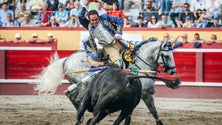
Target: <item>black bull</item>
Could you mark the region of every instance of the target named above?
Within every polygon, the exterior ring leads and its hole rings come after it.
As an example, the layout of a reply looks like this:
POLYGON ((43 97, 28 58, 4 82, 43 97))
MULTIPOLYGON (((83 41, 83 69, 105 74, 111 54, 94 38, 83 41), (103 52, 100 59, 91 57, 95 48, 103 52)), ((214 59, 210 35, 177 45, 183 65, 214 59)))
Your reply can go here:
POLYGON ((80 85, 73 91, 67 95, 77 110, 77 115, 75 125, 79 125, 77 124, 80 123, 81 119, 84 114, 85 110, 92 112, 94 117, 92 119, 88 120, 87 124, 92 125, 96 124, 109 114, 119 110, 122 110, 119 116, 114 123, 114 125, 119 125, 122 120, 126 118, 125 125, 130 125, 130 116, 140 100, 141 94, 141 90, 142 88, 140 80, 137 78, 145 78, 158 79, 166 83, 167 86, 171 88, 177 88, 180 83, 179 79, 171 80, 167 80, 162 78, 149 76, 148 75, 144 76, 135 76, 129 72, 125 72, 120 69, 108 69, 101 73, 95 76, 89 83, 85 83, 80 85))

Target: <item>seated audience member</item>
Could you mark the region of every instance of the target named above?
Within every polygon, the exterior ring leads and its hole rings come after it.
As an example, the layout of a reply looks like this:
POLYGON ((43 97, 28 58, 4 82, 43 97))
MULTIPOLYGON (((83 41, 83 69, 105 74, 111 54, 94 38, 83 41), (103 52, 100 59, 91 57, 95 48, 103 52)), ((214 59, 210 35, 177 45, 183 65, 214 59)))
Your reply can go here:
POLYGON ((16 7, 16 1, 14 0, 2 0, 1 3, 4 2, 6 2, 8 5, 8 9, 10 10, 14 10, 16 7))
POLYGON ((70 16, 74 15, 74 16, 78 17, 78 16, 81 11, 82 10, 79 2, 77 1, 75 2, 74 3, 74 8, 70 10, 70 16))
POLYGON ((146 24, 151 21, 151 18, 154 14, 157 18, 158 14, 158 11, 152 6, 152 2, 148 1, 146 1, 145 4, 146 8, 144 9, 143 10, 140 15, 143 17, 144 21, 146 24))
POLYGON ((141 28, 144 27, 144 28, 148 26, 145 24, 144 25, 143 18, 142 16, 138 16, 137 20, 137 24, 136 22, 132 27, 137 27, 141 28))
POLYGON ((19 24, 15 21, 13 19, 11 13, 7 13, 7 21, 5 21, 2 25, 2 27, 19 27, 19 24))
POLYGON ((25 13, 24 15, 25 19, 21 24, 21 27, 36 27, 36 25, 34 21, 33 23, 30 19, 30 17, 31 17, 29 13, 25 13))
POLYGON ((15 36, 14 42, 17 43, 21 42, 25 42, 25 40, 23 40, 20 33, 16 33, 15 36))
POLYGON ((204 10, 203 8, 202 13, 200 17, 197 21, 197 26, 195 27, 200 28, 204 28, 208 26, 208 23, 213 19, 211 17, 213 16, 206 12, 208 11, 205 9, 204 10))
POLYGON ((29 10, 30 8, 29 9, 29 4, 30 0, 16 0, 16 10, 18 11, 20 9, 20 5, 24 3, 25 5, 25 10, 29 10))
POLYGON ((6 39, 1 37, 1 33, 0 35, 0 42, 6 42, 6 39))
POLYGON ((189 9, 190 5, 188 3, 184 3, 183 8, 184 6, 184 8, 183 12, 179 14, 178 21, 179 21, 178 24, 179 22, 178 27, 182 27, 186 20, 186 17, 190 17, 191 21, 191 23, 194 23, 195 17, 193 13, 193 11, 192 13, 189 9))
POLYGON ((127 28, 128 26, 128 28, 131 27, 132 27, 132 25, 129 20, 128 17, 126 18, 124 18, 124 26, 122 26, 127 28))
POLYGON ((212 34, 209 41, 208 39, 206 42, 206 44, 220 43, 222 43, 222 40, 217 40, 217 36, 214 34, 212 34))
POLYGON ((51 16, 50 19, 49 23, 48 21, 47 24, 44 26, 49 27, 59 27, 59 23, 56 22, 56 20, 55 16, 51 16))
POLYGON ((158 19, 156 15, 152 15, 151 17, 151 21, 149 22, 148 23, 147 27, 150 28, 157 28, 159 24, 158 23, 158 19))
POLYGON ((48 6, 47 11, 57 11, 58 9, 59 0, 47 0, 44 2, 46 2, 48 6))
POLYGON ((194 27, 194 26, 193 22, 189 16, 188 15, 185 19, 185 23, 183 23, 182 27, 185 28, 190 28, 194 27))
POLYGON ((165 13, 164 12, 161 16, 161 20, 158 21, 159 26, 157 26, 163 28, 168 27, 174 27, 174 25, 172 21, 173 20, 168 19, 168 15, 165 13))
POLYGON ((205 40, 201 38, 200 37, 199 33, 195 33, 194 36, 194 40, 190 41, 193 43, 194 43, 194 48, 199 48, 203 42, 204 44, 205 42, 205 40))
POLYGON ((43 27, 45 27, 50 20, 50 18, 53 14, 53 11, 47 11, 48 6, 47 3, 43 3, 42 6, 42 7, 39 13, 38 18, 38 23, 40 24, 37 24, 43 27))
POLYGON ((15 17, 16 21, 20 24, 25 20, 24 15, 26 13, 30 13, 30 11, 26 10, 26 4, 25 3, 21 3, 19 8, 17 9, 16 9, 15 13, 15 17))
POLYGON ((43 0, 30 0, 29 5, 30 9, 29 9, 31 12, 31 19, 36 20, 37 22, 38 18, 38 15, 40 10, 43 3, 43 0))
MULTIPOLYGON (((67 0, 65 4, 65 7, 64 8, 68 11, 69 11, 74 8, 75 8, 74 1, 76 0, 67 0)), ((63 5, 64 5, 64 4, 63 3, 63 5)))
MULTIPOLYGON (((1 19, 0 17, 0 26, 3 26, 1 25, 7 22, 8 22, 8 16, 7 18, 8 13, 10 13, 12 17, 14 14, 13 11, 12 11, 8 9, 8 5, 7 2, 5 2, 1 4, 0 15, 1 19)), ((14 19, 13 17, 11 18, 14 19)))
POLYGON ((210 27, 217 28, 221 28, 222 26, 219 22, 219 19, 213 19, 213 22, 210 22, 210 27))
POLYGON ((43 43, 45 42, 37 37, 39 36, 35 33, 33 33, 32 36, 32 38, 26 42, 33 43, 43 43))
POLYGON ((59 10, 57 10, 55 14, 56 22, 58 22, 60 26, 62 26, 68 21, 69 15, 68 11, 65 9, 62 3, 58 3, 60 4, 58 6, 59 10))
POLYGON ((142 8, 141 4, 142 6, 142 0, 124 0, 124 10, 125 12, 129 12, 130 6, 134 5, 136 9, 137 8, 139 11, 139 13, 142 9, 140 8, 142 8))
POLYGON ((97 8, 98 9, 96 9, 99 15, 106 14, 107 14, 107 12, 103 7, 103 3, 101 2, 97 2, 96 4, 97 8))
POLYGON ((219 19, 221 15, 221 8, 222 10, 221 5, 222 0, 221 2, 221 0, 205 0, 206 4, 206 9, 209 14, 213 16, 211 17, 214 19, 219 19))
POLYGON ((58 38, 54 38, 52 33, 49 32, 47 35, 47 39, 46 42, 50 43, 59 41, 56 39, 58 38))
POLYGON ((123 11, 119 9, 118 4, 119 3, 113 3, 112 8, 109 12, 108 10, 108 13, 110 16, 114 16, 122 18, 126 18, 126 17, 123 11))
MULTIPOLYGON (((113 9, 113 5, 114 3, 118 4, 118 9, 119 7, 118 0, 102 0, 103 4, 103 8, 107 11, 109 11, 113 9)), ((98 3, 100 0, 96 0, 98 3)), ((94 0, 91 1, 96 1, 95 0, 94 0)))
POLYGON ((73 15, 69 18, 71 19, 66 23, 64 27, 74 28, 75 27, 79 27, 78 21, 78 17, 77 17, 73 15))

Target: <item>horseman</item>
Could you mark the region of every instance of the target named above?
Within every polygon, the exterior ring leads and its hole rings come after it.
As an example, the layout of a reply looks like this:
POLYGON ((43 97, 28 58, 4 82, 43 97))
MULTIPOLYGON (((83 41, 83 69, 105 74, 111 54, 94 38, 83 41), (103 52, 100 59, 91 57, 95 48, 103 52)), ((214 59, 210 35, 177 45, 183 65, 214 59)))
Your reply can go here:
MULTIPOLYGON (((102 44, 105 57, 109 60, 109 63, 117 64, 120 67, 122 67, 122 59, 120 55, 120 52, 125 49, 129 50, 131 55, 133 54, 132 53, 136 51, 140 45, 134 45, 131 43, 127 41, 122 39, 122 34, 123 22, 124 22, 122 18, 111 16, 104 14, 100 16, 96 10, 90 10, 87 14, 87 10, 84 6, 83 8, 79 15, 79 20, 83 27, 85 27, 88 31, 89 29, 90 37, 84 43, 86 51, 89 56, 88 58, 89 62, 95 61, 94 55, 93 57, 91 51, 88 50, 90 49, 86 49, 86 45, 88 46, 89 45, 91 50, 95 50, 97 49, 95 45, 94 39, 97 38, 100 45, 102 44), (86 12, 88 17, 87 19, 86 14, 86 12)), ((104 65, 101 63, 96 63, 92 63, 96 65, 94 66, 104 65)), ((133 60, 132 57, 128 60, 133 60)), ((87 2, 86 5, 88 4, 87 2)))

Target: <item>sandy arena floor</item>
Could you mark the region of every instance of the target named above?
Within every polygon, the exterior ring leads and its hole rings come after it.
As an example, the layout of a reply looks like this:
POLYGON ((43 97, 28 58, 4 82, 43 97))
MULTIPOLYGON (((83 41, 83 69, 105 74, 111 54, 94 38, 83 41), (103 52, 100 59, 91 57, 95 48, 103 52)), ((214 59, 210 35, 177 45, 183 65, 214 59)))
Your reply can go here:
MULTIPOLYGON (((72 125, 75 115, 76 111, 74 107, 66 96, 62 95, 42 95, 40 96, 0 96, 0 125, 72 125)), ((155 98, 155 103, 160 117, 165 125, 222 125, 222 100, 211 100, 189 99, 155 98)), ((143 102, 141 102, 134 111, 132 118, 132 125, 155 125, 154 119, 146 108, 143 102)), ((110 116, 108 116, 98 125, 112 125, 113 121, 117 118, 118 113, 115 113, 110 116)), ((87 112, 85 115, 85 120, 91 117, 91 114, 87 112)))

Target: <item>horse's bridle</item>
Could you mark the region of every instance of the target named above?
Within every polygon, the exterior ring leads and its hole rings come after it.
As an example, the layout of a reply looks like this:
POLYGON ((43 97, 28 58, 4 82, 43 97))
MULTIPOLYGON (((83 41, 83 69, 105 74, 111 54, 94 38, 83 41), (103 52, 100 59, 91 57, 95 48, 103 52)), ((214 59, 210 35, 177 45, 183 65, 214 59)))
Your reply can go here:
MULTIPOLYGON (((168 63, 167 65, 167 63, 164 59, 164 55, 160 52, 163 51, 171 51, 171 49, 166 50, 162 49, 163 42, 162 41, 159 49, 158 55, 155 61, 157 64, 158 62, 158 58, 159 60, 160 56, 163 62, 162 66, 164 70, 164 72, 165 72, 171 69, 174 69, 176 67, 170 67, 168 63)), ((134 55, 145 64, 148 66, 149 66, 154 69, 156 70, 154 71, 161 72, 157 70, 157 67, 155 67, 146 62, 146 61, 136 54, 134 55)), ((140 69, 141 69, 137 64, 135 65, 140 69)))

